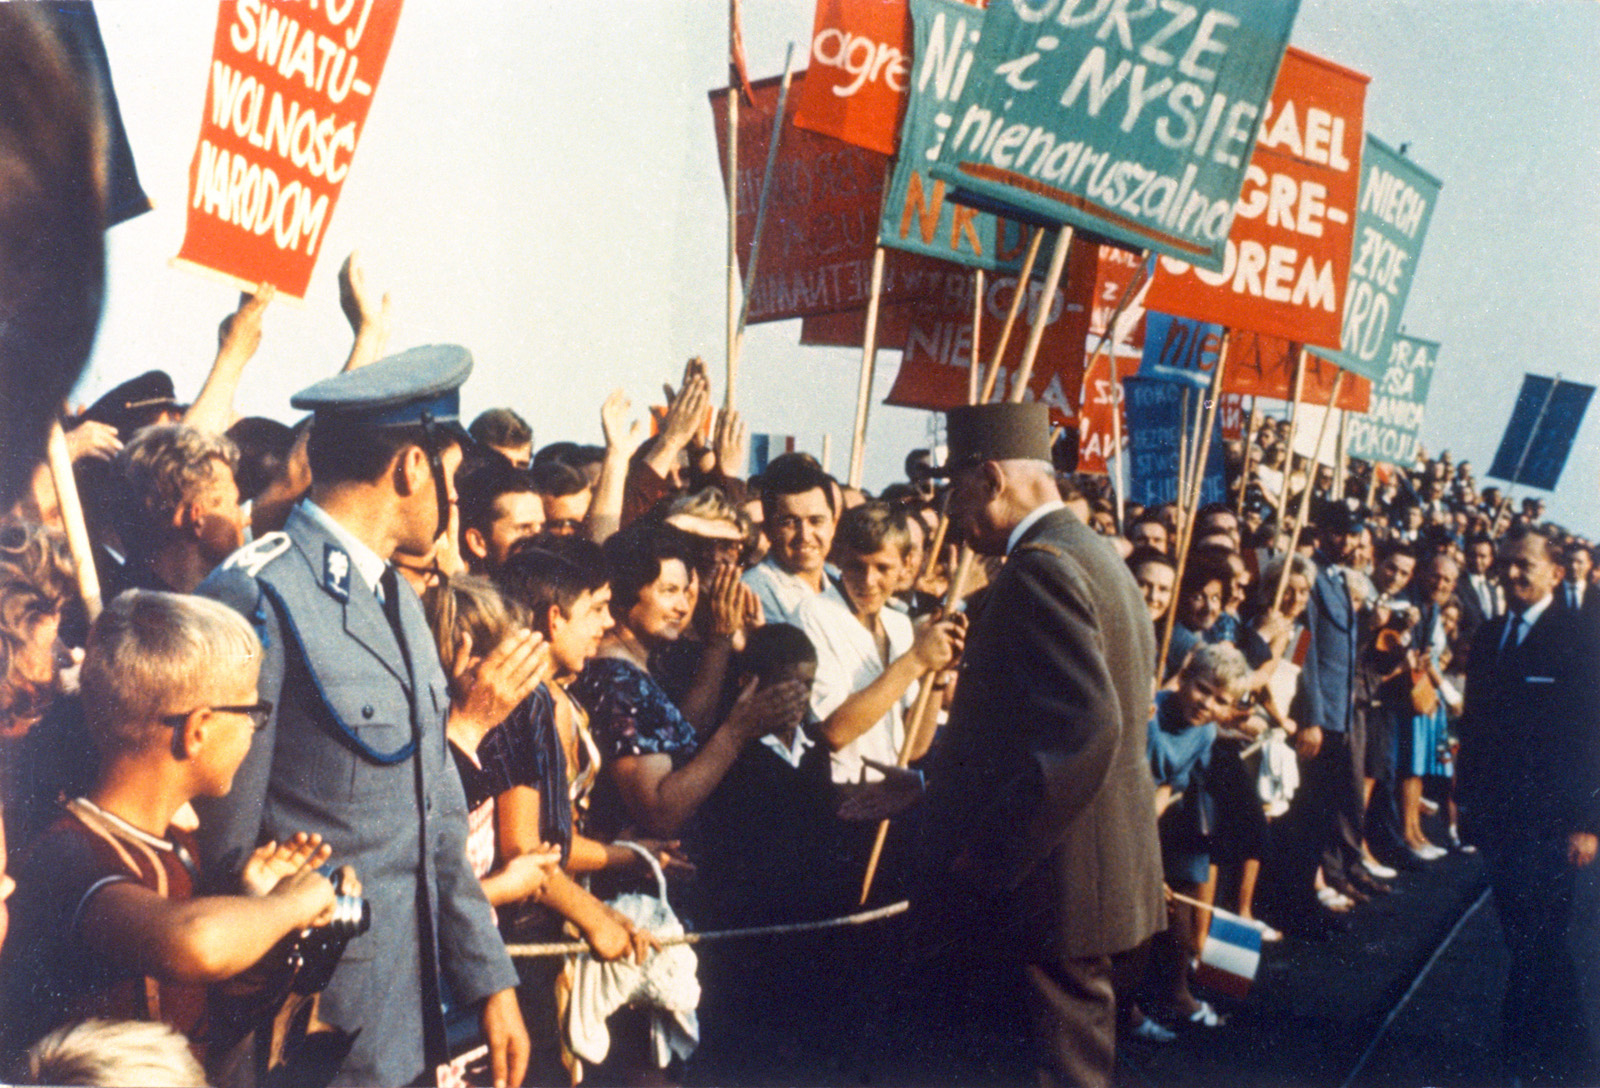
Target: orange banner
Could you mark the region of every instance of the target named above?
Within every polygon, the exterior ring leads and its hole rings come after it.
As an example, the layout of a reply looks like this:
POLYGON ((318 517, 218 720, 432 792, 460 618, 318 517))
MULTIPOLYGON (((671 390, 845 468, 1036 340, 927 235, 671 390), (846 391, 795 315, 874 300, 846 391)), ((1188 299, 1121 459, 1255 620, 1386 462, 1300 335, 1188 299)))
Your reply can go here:
MULTIPOLYGON (((1234 393, 1288 401, 1292 395, 1297 345, 1278 338, 1247 332, 1234 332, 1229 339, 1223 382, 1223 393, 1234 393)), ((1300 401, 1327 406, 1338 370, 1336 366, 1307 353, 1306 374, 1300 401)), ((1347 371, 1336 408, 1363 413, 1370 409, 1372 382, 1347 371)))
POLYGON ((817 0, 807 79, 803 86, 794 123, 799 127, 887 155, 896 153, 900 112, 909 84, 912 62, 912 27, 907 0, 817 0))
POLYGON ((281 5, 255 0, 225 0, 220 4, 199 140, 190 166, 187 224, 178 259, 221 273, 247 290, 268 281, 284 296, 304 298, 322 240, 356 149, 395 31, 402 0, 281 5))
POLYGON ((1339 348, 1344 298, 1350 266, 1362 144, 1364 99, 1368 77, 1292 47, 1286 51, 1235 212, 1222 272, 1207 272, 1170 257, 1161 257, 1147 304, 1153 310, 1335 349, 1339 348))
MULTIPOLYGON (((944 277, 941 289, 914 305, 900 371, 886 402, 897 406, 943 410, 967 403, 972 346, 973 278, 968 270, 951 269, 944 277)), ((1046 325, 1025 399, 1049 404, 1054 425, 1067 426, 1075 420, 1081 393, 1087 335, 1099 247, 1094 242, 1074 238, 1062 282, 1046 313, 1046 325)), ((981 365, 986 369, 1017 286, 1016 276, 991 274, 986 280, 980 348, 981 365)), ((1041 308, 1042 282, 1033 280, 1001 361, 1002 373, 995 386, 993 400, 1005 400, 1021 360, 1031 324, 1041 308)))
MULTIPOLYGON (((871 270, 888 161, 887 156, 794 127, 793 116, 808 74, 797 71, 793 79, 768 201, 766 227, 754 282, 749 285, 749 324, 865 307, 871 295, 871 270)), ((754 104, 742 102, 739 111, 737 255, 746 277, 781 79, 771 78, 753 82, 754 104)), ((881 299, 891 302, 920 298, 935 287, 948 265, 933 259, 891 250, 887 252, 881 299)), ((726 88, 710 92, 724 183, 727 177, 726 88)))

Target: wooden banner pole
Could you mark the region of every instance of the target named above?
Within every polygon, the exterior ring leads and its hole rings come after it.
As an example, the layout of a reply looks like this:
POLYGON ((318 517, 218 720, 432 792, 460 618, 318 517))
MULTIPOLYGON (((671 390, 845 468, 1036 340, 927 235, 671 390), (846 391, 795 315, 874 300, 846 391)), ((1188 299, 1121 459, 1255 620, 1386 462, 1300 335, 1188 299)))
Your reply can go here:
POLYGON ((847 480, 850 487, 859 489, 862 479, 868 417, 874 381, 878 326, 885 258, 885 249, 879 245, 874 251, 871 275, 871 291, 867 310, 850 458, 847 480))
POLYGON ((1293 554, 1297 537, 1309 511, 1311 494, 1314 489, 1316 456, 1326 437, 1327 427, 1339 395, 1345 374, 1344 369, 1338 369, 1332 390, 1318 430, 1318 434, 1305 484, 1301 493, 1298 510, 1291 524, 1285 563, 1279 576, 1272 600, 1271 611, 1276 612, 1282 599, 1293 564, 1287 560, 1287 556, 1293 554))
MULTIPOLYGON (((897 767, 908 767, 912 754, 922 742, 925 735, 921 727, 932 698, 937 690, 933 682, 934 672, 924 672, 919 680, 919 691, 905 725, 906 734, 897 758, 897 767)), ((940 615, 949 615, 961 600, 961 591, 975 561, 975 553, 969 545, 963 545, 956 569, 951 578, 940 615)), ((863 904, 868 901, 891 822, 887 818, 880 821, 864 874, 859 902, 863 904)), ((947 511, 940 527, 949 521, 947 511)))
POLYGON ((90 540, 83 510, 72 469, 71 459, 64 432, 59 421, 53 421, 48 439, 47 458, 59 509, 65 527, 69 550, 72 556, 79 590, 88 619, 92 622, 101 613, 102 605, 98 579, 90 540))
POLYGON ((1040 297, 1018 369, 1007 398, 1011 403, 1020 403, 1024 400, 1044 331, 1049 323, 1055 294, 1059 287, 1074 231, 1070 226, 1063 226, 1057 232, 1052 255, 1040 297))
POLYGON ((1333 493, 1342 500, 1348 497, 1347 446, 1350 417, 1348 412, 1340 410, 1340 425, 1336 443, 1334 471, 1335 475, 1333 493))
POLYGON ((988 403, 992 398, 1000 370, 1000 365, 1029 285, 1043 237, 1043 228, 1035 227, 1029 246, 1020 270, 1013 298, 1006 315, 1000 335, 991 352, 991 360, 982 389, 976 403, 988 403))
POLYGON ((982 378, 980 350, 981 328, 985 289, 985 271, 980 267, 973 270, 974 297, 968 380, 968 404, 977 403, 982 378))
POLYGON ((738 168, 738 130, 739 98, 743 90, 735 57, 739 32, 739 0, 729 0, 728 48, 729 52, 729 89, 727 113, 727 145, 728 149, 726 274, 727 280, 725 407, 731 408, 734 403, 738 364, 740 297, 741 284, 737 258, 738 168))
POLYGON ((1254 443, 1254 438, 1259 425, 1259 414, 1260 396, 1251 395, 1251 409, 1243 439, 1240 485, 1236 511, 1236 517, 1242 521, 1244 514, 1245 496, 1248 489, 1249 476, 1248 472, 1250 451, 1254 443))
POLYGON ((752 293, 755 282, 770 200, 771 182, 782 137, 787 100, 791 88, 794 60, 794 44, 790 43, 787 50, 784 70, 777 102, 763 175, 749 257, 741 290, 741 298, 725 397, 724 409, 731 409, 734 404, 734 390, 752 293))
POLYGON ((1165 679, 1165 665, 1175 625, 1176 607, 1188 554, 1193 538, 1193 526, 1203 493, 1204 475, 1211 445, 1210 436, 1214 430, 1219 409, 1228 340, 1231 330, 1225 330, 1223 342, 1208 390, 1209 395, 1200 430, 1201 437, 1195 452, 1192 492, 1179 495, 1179 526, 1173 602, 1166 615, 1157 664, 1158 681, 1165 679))
POLYGON ((1279 533, 1284 532, 1290 500, 1290 484, 1294 460, 1294 446, 1299 424, 1298 406, 1304 390, 1306 359, 1304 345, 1297 349, 1294 377, 1288 409, 1289 429, 1286 441, 1287 448, 1283 471, 1283 479, 1278 498, 1275 521, 1279 533))
POLYGON ((1112 394, 1112 451, 1115 455, 1116 465, 1113 485, 1116 509, 1116 520, 1119 533, 1125 533, 1127 529, 1125 518, 1125 463, 1123 451, 1122 415, 1123 411, 1123 390, 1120 376, 1117 371, 1114 351, 1110 361, 1111 370, 1110 383, 1112 394))
MULTIPOLYGON (((1181 511, 1188 492, 1189 472, 1189 424, 1190 390, 1186 385, 1181 388, 1180 415, 1180 425, 1178 451, 1178 484, 1176 492, 1176 503, 1181 511)), ((1177 528, 1180 537, 1182 530, 1181 521, 1177 528)), ((1177 546, 1176 538, 1172 543, 1177 546)))

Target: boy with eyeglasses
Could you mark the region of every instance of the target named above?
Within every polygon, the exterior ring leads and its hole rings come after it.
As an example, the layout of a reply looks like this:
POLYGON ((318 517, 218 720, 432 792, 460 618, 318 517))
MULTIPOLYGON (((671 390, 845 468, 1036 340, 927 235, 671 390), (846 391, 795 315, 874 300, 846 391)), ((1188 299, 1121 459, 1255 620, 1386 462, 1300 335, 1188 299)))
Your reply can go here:
MULTIPOLYGON (((199 1056, 206 1053, 206 985, 232 978, 252 967, 288 934, 333 920, 335 887, 319 870, 332 852, 317 836, 300 835, 255 849, 240 877, 241 894, 198 897, 195 840, 171 824, 176 811, 197 797, 224 795, 271 706, 256 697, 262 647, 247 621, 223 604, 195 597, 133 589, 110 603, 90 631, 81 682, 88 726, 100 756, 101 770, 88 795, 67 800, 59 818, 32 843, 16 875, 18 890, 12 902, 14 926, 0 963, 6 1001, 0 1015, 9 1056, 52 1028, 86 1017, 166 1022, 189 1038, 199 1056)), ((353 874, 345 870, 344 891, 355 891, 353 874)))

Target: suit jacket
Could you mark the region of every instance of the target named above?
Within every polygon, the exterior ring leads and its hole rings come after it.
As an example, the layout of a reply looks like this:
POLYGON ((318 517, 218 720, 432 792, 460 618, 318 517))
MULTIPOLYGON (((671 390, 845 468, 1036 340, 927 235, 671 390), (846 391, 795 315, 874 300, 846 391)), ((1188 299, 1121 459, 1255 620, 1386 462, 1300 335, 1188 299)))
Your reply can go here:
POLYGON ((377 597, 361 580, 338 541, 297 506, 284 528, 235 553, 198 590, 234 607, 254 623, 265 647, 260 694, 275 703, 274 719, 258 733, 227 797, 199 805, 205 871, 235 874, 256 843, 303 831, 320 833, 333 847, 333 862, 354 866, 373 911, 371 929, 350 942, 322 997, 319 1016, 340 1029, 358 1033, 338 1077, 343 1084, 407 1084, 442 1058, 441 972, 455 1001, 466 1005, 517 982, 485 897, 466 860, 467 810, 460 780, 446 756, 447 683, 419 601, 403 578, 397 583, 402 649, 377 597))
POLYGON ((925 946, 960 933, 979 941, 998 939, 1026 959, 1100 956, 1133 948, 1164 926, 1160 857, 1153 806, 1154 788, 1145 755, 1156 651, 1153 630, 1136 584, 1110 545, 1063 509, 1032 525, 997 575, 969 632, 955 701, 931 770, 914 900, 925 946))
POLYGON ((1580 830, 1600 834, 1600 686, 1593 633, 1578 614, 1550 604, 1517 646, 1499 649, 1510 616, 1490 620, 1479 630, 1468 661, 1464 712, 1458 724, 1460 740, 1456 793, 1464 832, 1474 841, 1492 847, 1529 839, 1554 839, 1580 830))
POLYGON ((1332 565, 1319 562, 1319 571, 1306 612, 1310 641, 1302 681, 1305 703, 1306 724, 1337 732, 1350 730, 1361 624, 1347 589, 1333 571, 1332 565))
POLYGON ((1456 589, 1455 599, 1460 611, 1459 636, 1469 647, 1477 632, 1488 619, 1476 592, 1467 580, 1467 575, 1463 573, 1456 589))

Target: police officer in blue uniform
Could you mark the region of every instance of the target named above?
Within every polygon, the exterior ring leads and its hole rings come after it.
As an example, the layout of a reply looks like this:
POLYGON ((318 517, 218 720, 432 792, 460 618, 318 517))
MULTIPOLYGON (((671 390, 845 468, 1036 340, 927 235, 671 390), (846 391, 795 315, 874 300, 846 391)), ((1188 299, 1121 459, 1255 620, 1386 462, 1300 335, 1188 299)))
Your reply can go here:
POLYGON ((235 875, 254 846, 298 831, 319 832, 359 875, 371 907, 371 930, 351 941, 322 996, 318 1018, 354 1038, 333 1083, 395 1086, 427 1078, 446 1056, 443 1007, 477 1007, 498 1085, 521 1083, 529 1043, 513 992, 517 978, 483 894, 465 859, 466 811, 461 785, 445 754, 449 690, 420 602, 389 562, 396 549, 423 554, 445 526, 465 434, 458 420, 458 390, 472 368, 469 352, 457 346, 426 346, 324 380, 292 397, 294 407, 315 412, 308 450, 313 479, 310 496, 293 510, 283 532, 270 534, 236 553, 199 588, 251 618, 266 648, 259 689, 277 710, 257 736, 230 794, 200 811, 206 872, 235 875))

